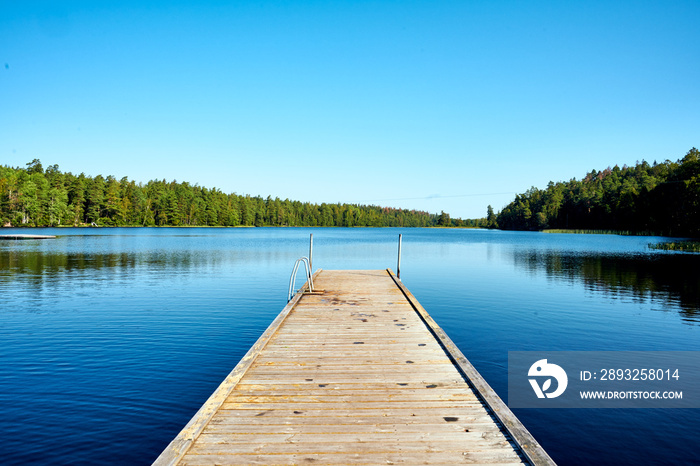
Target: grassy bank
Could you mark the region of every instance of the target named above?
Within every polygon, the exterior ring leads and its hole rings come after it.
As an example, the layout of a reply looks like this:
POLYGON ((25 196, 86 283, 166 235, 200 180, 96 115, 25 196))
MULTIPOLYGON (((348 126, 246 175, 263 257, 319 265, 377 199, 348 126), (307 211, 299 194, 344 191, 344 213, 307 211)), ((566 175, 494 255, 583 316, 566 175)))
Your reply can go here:
POLYGON ((673 242, 669 242, 651 243, 648 245, 650 249, 659 250, 675 251, 690 252, 700 252, 700 241, 675 241, 673 242))
POLYGON ((624 236, 640 234, 628 231, 612 230, 604 230, 582 229, 546 229, 541 232, 548 233, 554 233, 577 234, 600 234, 621 235, 626 235, 624 236))

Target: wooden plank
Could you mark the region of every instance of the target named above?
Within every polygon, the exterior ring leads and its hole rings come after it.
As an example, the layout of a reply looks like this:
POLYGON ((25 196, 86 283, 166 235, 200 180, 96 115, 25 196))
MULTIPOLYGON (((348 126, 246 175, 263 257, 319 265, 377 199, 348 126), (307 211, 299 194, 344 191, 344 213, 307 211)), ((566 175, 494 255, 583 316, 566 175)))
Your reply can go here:
MULTIPOLYGON (((357 449, 357 444, 366 443, 377 449, 377 445, 388 446, 400 446, 404 448, 409 445, 413 445, 417 449, 425 449, 424 441, 429 441, 434 444, 447 444, 442 447, 448 449, 462 449, 466 445, 477 446, 484 448, 509 444, 504 435, 499 430, 491 431, 487 436, 482 432, 446 431, 440 428, 420 433, 412 432, 366 432, 360 435, 356 433, 322 432, 302 432, 282 433, 276 432, 254 433, 215 433, 203 432, 199 437, 197 443, 192 450, 192 454, 209 454, 216 450, 220 450, 230 444, 245 444, 254 445, 262 443, 268 445, 268 452, 286 452, 298 450, 297 444, 308 444, 317 451, 324 450, 328 452, 336 452, 342 444, 347 444, 349 450, 357 449), (195 449, 200 445, 200 451, 195 449)), ((237 445, 237 452, 245 452, 242 448, 237 445)))
MULTIPOLYGON (((286 424, 274 424, 274 430, 271 423, 247 424, 236 423, 220 424, 209 424, 206 429, 206 433, 216 433, 263 434, 272 432, 281 433, 327 434, 331 435, 336 434, 393 433, 419 433, 434 432, 443 433, 448 431, 457 432, 466 432, 467 427, 463 424, 453 423, 447 426, 437 422, 433 424, 418 422, 402 424, 390 423, 381 424, 373 423, 334 424, 324 420, 325 422, 295 424, 291 423, 286 424)), ((500 432, 499 427, 493 423, 492 418, 486 418, 479 424, 474 423, 470 426, 480 432, 500 432)))
MULTIPOLYGON (((369 391, 391 389, 399 392, 405 390, 411 390, 427 388, 432 389, 453 389, 457 388, 474 392, 471 388, 465 385, 461 379, 457 379, 452 383, 433 384, 419 383, 402 383, 398 381, 387 381, 383 384, 347 383, 322 384, 324 389, 340 391, 345 390, 360 390, 369 391)), ((254 384, 247 381, 239 383, 236 387, 236 390, 272 390, 277 392, 285 390, 296 390, 304 385, 304 391, 319 387, 319 383, 307 382, 296 384, 254 384)))
POLYGON ((438 410, 428 410, 416 415, 415 411, 402 411, 394 410, 390 415, 372 414, 341 417, 325 411, 316 411, 326 416, 312 416, 307 412, 303 417, 290 411, 286 414, 279 411, 257 412, 231 411, 232 416, 218 416, 208 424, 207 429, 215 429, 219 427, 233 427, 242 428, 267 425, 288 426, 307 426, 312 427, 316 425, 329 426, 365 426, 370 425, 375 428, 383 428, 387 426, 398 429, 404 427, 408 428, 414 425, 425 426, 441 425, 446 429, 456 428, 461 429, 471 426, 483 426, 499 428, 493 421, 492 416, 476 410, 472 410, 472 414, 465 414, 468 412, 461 409, 458 413, 452 412, 450 414, 460 414, 460 416, 440 416, 438 410), (272 417, 265 414, 276 414, 272 417), (450 419, 449 423, 445 418, 450 419))
POLYGON ((274 376, 256 376, 252 375, 246 379, 246 383, 265 384, 297 384, 311 386, 322 384, 351 384, 355 383, 380 384, 390 383, 394 382, 398 384, 436 385, 443 384, 458 384, 463 383, 463 379, 457 375, 453 377, 423 377, 419 374, 407 374, 400 377, 391 379, 378 375, 370 377, 360 375, 350 376, 343 374, 337 374, 335 375, 321 375, 300 380, 299 379, 291 380, 286 376, 282 375, 274 376))
POLYGON ((409 463, 444 464, 522 464, 520 450, 510 433, 488 408, 483 397, 465 378, 464 369, 453 361, 462 354, 451 353, 426 318, 389 270, 376 271, 325 271, 314 275, 314 286, 325 293, 297 295, 236 368, 234 380, 227 379, 207 403, 209 407, 195 417, 159 458, 155 464, 405 464, 409 463))
POLYGON ((411 398, 430 399, 436 397, 474 395, 473 390, 467 389, 462 387, 450 388, 435 388, 432 390, 423 390, 424 387, 404 390, 394 385, 390 387, 371 389, 344 389, 323 387, 319 388, 312 386, 302 391, 297 387, 288 387, 285 389, 269 389, 264 385, 253 385, 248 389, 237 387, 231 393, 228 399, 232 399, 233 396, 280 396, 293 397, 322 396, 327 398, 350 397, 368 397, 387 396, 395 398, 411 398))
POLYGON ((272 355, 268 354, 264 357, 260 357, 257 362, 257 366, 282 366, 286 365, 307 366, 323 365, 325 367, 354 365, 359 364, 365 364, 377 366, 403 364, 405 364, 407 360, 411 360, 418 364, 430 364, 434 365, 447 364, 452 363, 444 358, 444 354, 437 351, 430 350, 426 353, 416 354, 410 354, 410 359, 405 355, 385 355, 384 357, 371 353, 363 357, 358 357, 355 355, 348 355, 344 357, 322 356, 313 356, 306 358, 292 357, 283 353, 272 355))
POLYGON ((299 464, 352 465, 382 464, 387 465, 414 464, 448 465, 467 464, 488 464, 492 466, 522 464, 518 457, 501 451, 458 452, 423 452, 419 454, 415 452, 392 452, 379 454, 375 453, 359 453, 351 455, 343 454, 324 454, 312 453, 265 455, 260 454, 246 455, 191 455, 184 459, 181 464, 191 466, 230 465, 263 465, 276 464, 280 465, 299 464))
POLYGON ((408 408, 404 407, 385 406, 380 408, 359 408, 346 406, 342 408, 332 410, 322 409, 318 406, 313 409, 300 410, 295 407, 276 407, 267 409, 247 410, 234 409, 230 410, 221 410, 211 422, 215 423, 224 418, 240 417, 244 418, 270 416, 295 417, 302 419, 312 417, 353 418, 384 417, 388 419, 405 417, 428 418, 436 416, 449 419, 453 422, 458 422, 463 419, 478 416, 489 415, 482 407, 476 404, 468 407, 436 407, 426 408, 413 406, 408 408))
MULTIPOLYGON (((509 443, 505 440, 475 439, 473 443, 461 441, 459 447, 455 438, 442 441, 425 436, 416 439, 416 434, 407 434, 415 440, 411 442, 399 440, 392 440, 387 437, 379 437, 375 440, 361 441, 364 436, 354 435, 349 436, 346 441, 334 442, 331 436, 326 442, 321 442, 317 439, 299 443, 292 443, 283 441, 275 442, 260 441, 256 442, 234 442, 221 438, 222 443, 197 442, 191 449, 191 455, 209 455, 226 454, 234 450, 238 454, 259 454, 268 455, 302 453, 317 453, 334 454, 343 453, 347 455, 362 453, 372 453, 376 455, 389 452, 416 453, 431 451, 475 451, 504 450, 510 447, 509 443)), ((295 438, 296 434, 286 434, 286 438, 295 438)), ((518 456, 513 451, 510 458, 518 456)), ((203 440, 207 439, 207 435, 203 433, 203 440)))
POLYGON ((350 402, 415 401, 468 401, 479 400, 473 392, 445 393, 423 390, 424 393, 394 393, 397 391, 385 390, 359 394, 355 392, 340 394, 330 394, 310 393, 306 392, 293 394, 268 394, 256 393, 251 395, 241 394, 235 391, 227 398, 226 403, 263 403, 267 402, 276 403, 341 403, 350 402))
POLYGON ((347 376, 364 375, 370 376, 375 375, 393 375, 402 376, 408 374, 412 375, 419 375, 423 378, 431 376, 451 376, 454 372, 454 368, 451 364, 444 367, 423 364, 404 364, 387 365, 377 366, 372 365, 352 366, 344 367, 336 365, 332 366, 295 366, 281 365, 269 366, 265 365, 256 367, 256 373, 264 377, 276 375, 280 375, 292 379, 304 379, 305 377, 320 376, 349 375, 347 376), (417 374, 416 371, 421 371, 417 374))
POLYGON ((302 412, 309 409, 330 410, 337 410, 346 408, 350 406, 354 409, 372 409, 377 410, 406 408, 413 409, 419 404, 426 408, 455 409, 453 408, 480 406, 481 401, 474 396, 467 396, 463 395, 458 398, 442 398, 426 399, 419 397, 408 398, 404 397, 399 398, 381 397, 383 396, 371 397, 342 396, 334 397, 307 397, 303 399, 301 395, 293 399, 286 400, 287 397, 262 397, 258 400, 254 397, 240 397, 226 402, 221 406, 221 410, 233 410, 250 409, 258 411, 265 410, 294 409, 302 412))

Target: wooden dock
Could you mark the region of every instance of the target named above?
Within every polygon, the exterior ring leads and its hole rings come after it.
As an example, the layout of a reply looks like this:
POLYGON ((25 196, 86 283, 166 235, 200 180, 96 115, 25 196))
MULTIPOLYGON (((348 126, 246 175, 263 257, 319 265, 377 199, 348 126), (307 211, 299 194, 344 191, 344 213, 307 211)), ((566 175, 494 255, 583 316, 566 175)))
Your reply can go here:
POLYGON ((155 465, 272 464, 460 464, 472 463, 507 464, 554 464, 552 460, 411 294, 390 270, 364 270, 356 271, 318 271, 313 278, 318 294, 297 294, 181 432, 155 461, 155 465))

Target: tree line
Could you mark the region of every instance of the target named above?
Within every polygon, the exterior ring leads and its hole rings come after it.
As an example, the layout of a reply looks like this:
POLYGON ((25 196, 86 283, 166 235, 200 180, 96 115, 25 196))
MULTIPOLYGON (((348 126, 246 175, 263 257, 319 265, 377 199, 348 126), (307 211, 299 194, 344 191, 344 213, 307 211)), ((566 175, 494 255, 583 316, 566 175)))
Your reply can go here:
POLYGON ((216 188, 208 188, 183 182, 160 180, 152 180, 145 184, 136 182, 125 177, 119 180, 112 176, 89 176, 61 172, 56 164, 44 169, 39 159, 35 159, 24 168, 0 166, 0 225, 37 227, 42 226, 264 226, 420 227, 441 226, 479 226, 480 220, 451 219, 448 213, 432 214, 427 212, 369 205, 343 204, 316 204, 285 199, 224 193, 216 188))
POLYGON ((637 234, 651 233, 667 236, 683 236, 700 237, 700 151, 693 147, 681 160, 650 164, 645 161, 637 162, 635 166, 609 167, 601 171, 593 170, 580 180, 572 179, 567 182, 550 182, 546 189, 533 188, 519 195, 496 215, 489 211, 490 226, 510 230, 573 229, 626 231, 637 234))

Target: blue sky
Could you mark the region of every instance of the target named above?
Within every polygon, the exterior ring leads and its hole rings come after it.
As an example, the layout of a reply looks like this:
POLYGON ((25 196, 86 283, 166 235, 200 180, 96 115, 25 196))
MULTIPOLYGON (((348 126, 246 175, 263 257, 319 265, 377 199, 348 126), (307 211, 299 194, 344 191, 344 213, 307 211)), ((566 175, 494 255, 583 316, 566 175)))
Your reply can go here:
POLYGON ((112 175, 145 182, 153 178, 184 181, 235 193, 278 197, 304 201, 364 203, 440 212, 463 218, 484 217, 489 203, 498 211, 518 193, 617 164, 681 158, 692 146, 700 147, 700 2, 696 1, 284 1, 118 1, 0 1, 0 165, 23 166, 35 157, 73 173, 112 175))

